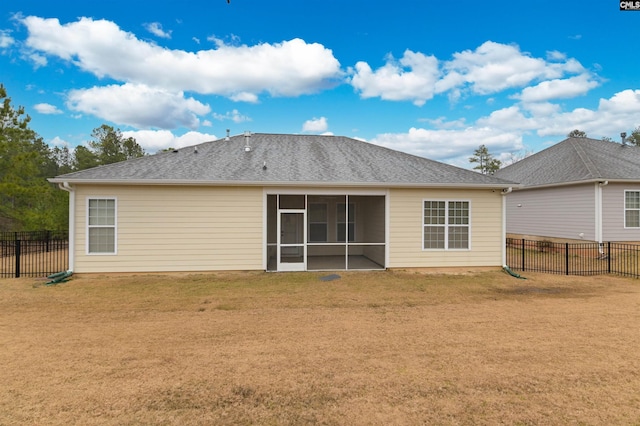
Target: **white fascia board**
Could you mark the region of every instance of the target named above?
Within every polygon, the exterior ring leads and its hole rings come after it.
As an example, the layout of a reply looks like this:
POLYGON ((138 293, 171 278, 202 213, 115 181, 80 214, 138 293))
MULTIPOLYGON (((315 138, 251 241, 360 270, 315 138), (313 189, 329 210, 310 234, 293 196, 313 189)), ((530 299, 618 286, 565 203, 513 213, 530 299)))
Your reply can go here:
POLYGON ((506 189, 511 187, 520 189, 521 185, 512 183, 478 184, 452 183, 426 183, 378 182, 347 182, 301 181, 297 182, 285 181, 280 182, 274 181, 203 181, 181 180, 139 180, 117 179, 74 179, 52 178, 48 182, 55 183, 60 183, 67 182, 71 184, 104 185, 172 186, 263 186, 276 187, 293 186, 316 187, 363 187, 406 188, 449 188, 472 189, 506 189))
POLYGON ((524 185, 514 186, 514 190, 521 190, 540 189, 557 187, 581 185, 606 182, 613 183, 631 183, 640 184, 640 179, 616 179, 599 178, 593 179, 579 181, 563 182, 547 184, 539 185, 526 186, 524 185))

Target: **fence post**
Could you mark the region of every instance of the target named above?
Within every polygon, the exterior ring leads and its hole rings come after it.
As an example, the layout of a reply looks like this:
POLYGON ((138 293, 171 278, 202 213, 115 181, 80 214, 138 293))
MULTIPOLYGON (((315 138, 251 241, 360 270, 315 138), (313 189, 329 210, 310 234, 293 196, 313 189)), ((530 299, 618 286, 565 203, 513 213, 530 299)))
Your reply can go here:
POLYGON ((567 243, 565 243, 565 265, 566 275, 569 275, 569 244, 567 243))
POLYGON ((607 269, 609 275, 611 272, 611 241, 607 242, 607 269))
POLYGON ((15 241, 15 278, 19 278, 20 276, 20 267, 21 247, 21 242, 18 238, 15 241))
POLYGON ((522 242, 521 251, 521 268, 524 273, 525 269, 525 239, 523 238, 521 242, 522 242))

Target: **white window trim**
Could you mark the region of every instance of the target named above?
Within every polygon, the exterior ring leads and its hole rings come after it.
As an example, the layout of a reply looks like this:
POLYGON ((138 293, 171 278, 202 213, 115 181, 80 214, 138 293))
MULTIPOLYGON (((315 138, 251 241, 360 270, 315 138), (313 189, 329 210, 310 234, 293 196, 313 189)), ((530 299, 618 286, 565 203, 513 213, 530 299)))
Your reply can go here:
POLYGON ((631 229, 636 230, 640 229, 640 226, 636 227, 637 226, 627 226, 627 217, 626 212, 629 211, 639 211, 640 209, 632 208, 634 209, 628 208, 627 209, 626 201, 626 197, 627 193, 633 192, 636 193, 640 193, 640 190, 624 190, 623 207, 623 217, 624 229, 631 229))
POLYGON ((117 255, 118 251, 118 204, 117 197, 109 196, 86 196, 85 233, 85 254, 91 256, 112 256, 117 255), (89 229, 96 227, 113 227, 114 231, 114 249, 113 253, 103 252, 94 253, 89 251, 89 229), (90 200, 114 200, 114 225, 89 225, 89 210, 90 200))
POLYGON ((472 229, 471 225, 472 221, 472 205, 471 200, 465 199, 448 199, 424 198, 421 203, 421 243, 422 251, 435 251, 439 252, 444 251, 456 251, 460 252, 471 251, 472 245, 472 229), (444 248, 425 248, 425 234, 424 230, 425 226, 424 219, 424 209, 426 201, 433 202, 445 202, 445 224, 436 226, 443 226, 445 230, 444 235, 445 238, 444 243, 444 248), (453 202, 464 202, 468 203, 469 209, 469 223, 466 225, 449 225, 449 203, 453 202), (449 244, 449 231, 448 233, 449 226, 466 226, 468 229, 468 248, 448 248, 449 244))

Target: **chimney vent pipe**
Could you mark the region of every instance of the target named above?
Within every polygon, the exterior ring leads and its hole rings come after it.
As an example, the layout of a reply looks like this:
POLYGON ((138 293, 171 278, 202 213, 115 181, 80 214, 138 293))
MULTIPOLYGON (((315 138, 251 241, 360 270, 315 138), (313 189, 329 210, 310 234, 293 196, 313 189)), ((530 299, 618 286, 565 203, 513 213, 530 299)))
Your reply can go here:
POLYGON ((245 131, 244 134, 245 142, 245 146, 244 148, 245 152, 250 152, 252 149, 249 142, 249 138, 251 137, 251 132, 249 131, 245 131))

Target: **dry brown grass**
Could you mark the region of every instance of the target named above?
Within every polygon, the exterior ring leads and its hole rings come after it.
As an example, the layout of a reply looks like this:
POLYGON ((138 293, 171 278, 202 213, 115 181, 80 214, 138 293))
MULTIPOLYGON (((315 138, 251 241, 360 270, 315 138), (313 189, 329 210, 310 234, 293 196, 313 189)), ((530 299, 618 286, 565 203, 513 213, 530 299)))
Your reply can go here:
POLYGON ((339 280, 324 282, 314 273, 290 274, 247 273, 169 276, 80 277, 62 285, 48 287, 31 279, 0 280, 0 424, 7 424, 126 424, 340 424, 359 425, 426 424, 640 424, 640 281, 613 277, 572 277, 530 274, 525 282, 497 272, 450 275, 398 272, 342 273, 339 280))

